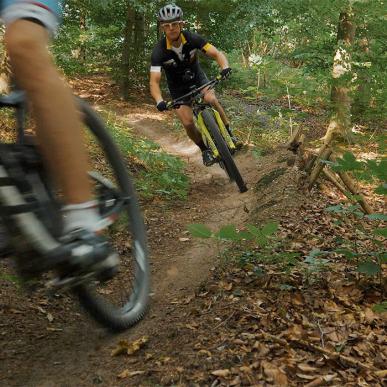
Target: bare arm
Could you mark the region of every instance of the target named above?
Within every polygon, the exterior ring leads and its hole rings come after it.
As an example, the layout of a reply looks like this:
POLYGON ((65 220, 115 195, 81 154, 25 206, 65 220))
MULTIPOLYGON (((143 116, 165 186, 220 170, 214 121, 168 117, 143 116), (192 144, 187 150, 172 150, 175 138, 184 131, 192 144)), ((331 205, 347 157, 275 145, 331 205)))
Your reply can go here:
POLYGON ((225 55, 215 47, 211 45, 205 53, 208 56, 213 59, 215 59, 219 66, 222 70, 229 67, 229 64, 227 59, 225 55))
POLYGON ((150 72, 150 91, 153 98, 155 99, 156 103, 158 103, 163 100, 163 99, 160 87, 161 73, 162 72, 150 72))

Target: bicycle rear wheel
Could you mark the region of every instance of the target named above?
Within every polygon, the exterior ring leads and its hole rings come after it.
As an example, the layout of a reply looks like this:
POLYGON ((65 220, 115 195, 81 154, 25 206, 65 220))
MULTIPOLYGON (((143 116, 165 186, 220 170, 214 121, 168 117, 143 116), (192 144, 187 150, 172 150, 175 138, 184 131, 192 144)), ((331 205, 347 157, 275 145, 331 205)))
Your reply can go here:
POLYGON ((220 132, 218 125, 214 116, 210 109, 206 109, 202 111, 202 116, 206 126, 213 139, 221 157, 221 162, 223 162, 225 170, 230 179, 236 183, 241 193, 246 192, 247 188, 245 183, 236 165, 228 147, 225 141, 220 132))
POLYGON ((87 142, 94 172, 89 175, 94 179, 96 188, 95 194, 99 201, 101 214, 108 222, 113 216, 118 218, 105 231, 106 236, 120 256, 120 264, 119 273, 111 280, 106 283, 101 283, 94 281, 77 286, 73 290, 79 298, 80 303, 92 316, 95 320, 114 331, 120 331, 128 328, 141 320, 147 309, 149 300, 150 274, 145 227, 143 221, 135 191, 123 159, 119 151, 103 123, 93 109, 82 100, 78 99, 80 109, 83 113, 85 125, 91 132, 94 138, 89 138, 87 142), (116 212, 112 214, 110 209, 120 207, 120 214, 116 212), (121 199, 122 204, 118 207, 117 202, 121 199), (97 142, 102 151, 96 148, 97 142))

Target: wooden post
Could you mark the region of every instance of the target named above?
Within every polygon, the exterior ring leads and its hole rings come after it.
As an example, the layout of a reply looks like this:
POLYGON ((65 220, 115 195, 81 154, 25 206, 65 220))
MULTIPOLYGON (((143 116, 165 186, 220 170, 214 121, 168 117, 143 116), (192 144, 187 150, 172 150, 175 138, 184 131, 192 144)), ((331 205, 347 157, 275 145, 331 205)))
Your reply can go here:
POLYGON ((309 179, 308 187, 309 191, 312 188, 316 181, 319 175, 325 166, 326 165, 321 162, 323 160, 329 160, 332 150, 331 148, 327 148, 321 155, 321 156, 316 159, 314 166, 310 174, 309 179))
POLYGON ((338 173, 344 183, 351 193, 356 196, 356 200, 360 205, 363 209, 366 214, 372 214, 373 212, 372 208, 369 205, 366 201, 364 196, 359 190, 357 185, 352 179, 348 173, 341 171, 338 172, 338 173))
POLYGON ((323 172, 327 179, 333 183, 343 194, 347 196, 348 191, 344 185, 340 182, 336 176, 330 169, 324 167, 323 172))

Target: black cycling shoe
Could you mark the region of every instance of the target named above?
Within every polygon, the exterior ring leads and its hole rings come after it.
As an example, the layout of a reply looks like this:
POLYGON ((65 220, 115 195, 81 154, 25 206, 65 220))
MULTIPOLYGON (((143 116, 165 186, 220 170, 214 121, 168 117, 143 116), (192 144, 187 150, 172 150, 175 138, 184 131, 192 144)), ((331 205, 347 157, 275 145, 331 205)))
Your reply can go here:
POLYGON ((105 237, 93 233, 84 229, 75 229, 66 235, 63 239, 64 247, 69 253, 68 258, 61 268, 62 277, 92 276, 102 281, 110 279, 117 273, 119 260, 117 253, 111 247, 105 237))
POLYGON ((216 160, 213 155, 211 150, 207 149, 203 151, 202 150, 202 155, 203 163, 205 166, 209 166, 213 165, 216 161, 216 160))
POLYGON ((61 238, 61 245, 44 256, 38 253, 31 251, 19 252, 14 259, 16 264, 15 268, 18 275, 22 280, 24 284, 33 290, 33 286, 42 273, 49 271, 53 271, 57 273, 56 277, 47 283, 48 288, 62 289, 74 287, 90 280, 98 280, 102 282, 109 280, 118 272, 118 267, 119 259, 117 253, 113 250, 104 237, 83 229, 75 229, 61 238))

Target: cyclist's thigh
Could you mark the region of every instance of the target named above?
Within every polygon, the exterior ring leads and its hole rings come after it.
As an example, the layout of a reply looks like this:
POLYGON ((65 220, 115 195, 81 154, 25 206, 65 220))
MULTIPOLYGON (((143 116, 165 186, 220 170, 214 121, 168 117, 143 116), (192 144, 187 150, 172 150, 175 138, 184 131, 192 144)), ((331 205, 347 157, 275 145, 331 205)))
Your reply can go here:
POLYGON ((0 7, 1 17, 5 23, 7 25, 19 19, 35 20, 43 25, 53 33, 57 30, 62 14, 61 8, 62 0, 40 0, 39 2, 35 2, 26 0, 0 0, 0 7))

